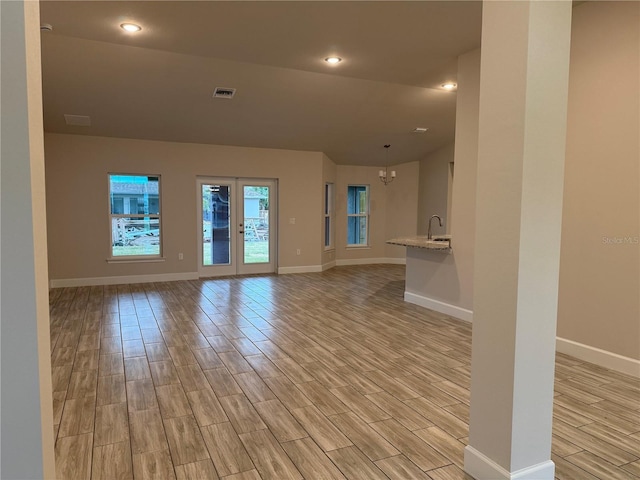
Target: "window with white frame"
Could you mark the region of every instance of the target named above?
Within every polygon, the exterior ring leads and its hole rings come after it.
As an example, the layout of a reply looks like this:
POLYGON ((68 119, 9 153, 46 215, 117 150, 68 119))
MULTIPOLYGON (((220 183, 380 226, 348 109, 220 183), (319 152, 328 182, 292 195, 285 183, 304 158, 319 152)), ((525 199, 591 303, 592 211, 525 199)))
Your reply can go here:
POLYGON ((333 249, 334 245, 333 237, 334 238, 333 226, 334 218, 334 187, 333 183, 325 183, 324 210, 324 232, 325 236, 324 241, 325 250, 333 249))
POLYGON ((368 246, 369 209, 369 185, 349 185, 347 192, 347 246, 368 246))
POLYGON ((109 174, 109 181, 111 252, 111 257, 139 257, 160 256, 161 250, 160 176, 156 175, 143 175, 109 174))

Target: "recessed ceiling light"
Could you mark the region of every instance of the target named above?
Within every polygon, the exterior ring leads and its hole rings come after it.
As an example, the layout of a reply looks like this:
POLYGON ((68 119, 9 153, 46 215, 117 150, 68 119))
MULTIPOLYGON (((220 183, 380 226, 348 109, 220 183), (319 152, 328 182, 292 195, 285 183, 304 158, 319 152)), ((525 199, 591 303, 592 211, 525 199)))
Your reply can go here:
POLYGON ((426 133, 428 130, 428 128, 426 127, 417 127, 412 131, 415 133, 426 133))
POLYGON ((330 57, 325 58, 325 62, 326 62, 333 65, 339 63, 343 60, 339 57, 332 56, 330 57))
POLYGON ((121 28, 126 31, 131 33, 140 31, 142 28, 138 25, 131 23, 124 23, 120 25, 121 28))
POLYGON ((443 88, 446 90, 454 90, 457 86, 457 84, 448 82, 442 85, 442 89, 443 88))

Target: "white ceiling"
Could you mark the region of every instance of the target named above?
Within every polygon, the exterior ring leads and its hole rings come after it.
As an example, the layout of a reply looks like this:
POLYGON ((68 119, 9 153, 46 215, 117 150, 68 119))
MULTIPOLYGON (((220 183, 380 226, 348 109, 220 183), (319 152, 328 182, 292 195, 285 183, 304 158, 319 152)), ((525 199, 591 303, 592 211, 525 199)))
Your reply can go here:
POLYGON ((390 142, 389 164, 416 160, 454 140, 456 94, 439 88, 444 81, 456 81, 456 56, 480 46, 481 2, 447 1, 326 1, 136 2, 57 2, 41 1, 41 22, 53 25, 53 32, 42 34, 43 83, 45 130, 52 132, 289 149, 323 151, 337 164, 382 165, 388 162, 383 145, 390 142), (65 124, 63 114, 91 115, 91 127, 72 127, 65 124), (234 100, 211 98, 215 86, 238 88, 234 100), (142 25, 143 31, 128 35, 118 26, 127 20, 142 25), (332 68, 322 60, 329 55, 339 55, 345 61, 332 68), (416 127, 430 127, 426 134, 410 133, 416 127))

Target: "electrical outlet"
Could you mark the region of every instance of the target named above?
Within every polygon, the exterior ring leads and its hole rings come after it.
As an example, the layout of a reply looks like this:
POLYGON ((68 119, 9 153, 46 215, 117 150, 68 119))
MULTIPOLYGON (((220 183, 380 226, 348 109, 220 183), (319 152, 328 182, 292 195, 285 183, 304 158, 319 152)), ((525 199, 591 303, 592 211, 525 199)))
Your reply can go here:
POLYGON ((297 249, 296 253, 297 255, 301 255, 301 249, 297 249))
POLYGON ((178 260, 182 261, 184 258, 184 256, 182 252, 181 251, 178 255, 178 260))

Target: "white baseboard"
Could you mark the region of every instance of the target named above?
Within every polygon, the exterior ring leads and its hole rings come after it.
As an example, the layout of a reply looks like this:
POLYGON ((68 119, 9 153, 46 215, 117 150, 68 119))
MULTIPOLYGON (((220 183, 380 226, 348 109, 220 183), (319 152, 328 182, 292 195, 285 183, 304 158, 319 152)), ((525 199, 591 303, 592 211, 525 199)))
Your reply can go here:
POLYGON ((418 305, 450 316, 468 322, 472 322, 473 318, 473 312, 470 310, 420 295, 405 291, 404 295, 404 299, 406 302, 418 305))
POLYGON ((308 266, 304 266, 282 267, 278 267, 277 274, 285 274, 308 273, 315 273, 323 271, 323 265, 312 265, 308 266))
MULTIPOLYGON (((638 378, 640 378, 640 361, 611 352, 563 338, 556 337, 556 350, 560 352, 597 365, 606 368, 638 378)), ((404 291, 404 298, 405 301, 466 321, 472 322, 473 318, 473 311, 469 310, 437 300, 417 294, 404 291)))
POLYGON ((476 480, 553 480, 555 475, 555 464, 550 460, 513 472, 508 471, 487 457, 471 446, 466 446, 464 453, 464 470, 476 480))
POLYGON ((325 271, 332 268, 336 266, 336 261, 334 260, 332 261, 331 261, 322 265, 322 271, 325 271))
POLYGON ((633 359, 587 345, 563 338, 556 337, 556 351, 560 352, 597 365, 629 375, 640 378, 640 360, 633 359))
POLYGON ((131 284, 157 282, 162 282, 188 280, 195 280, 199 278, 198 272, 185 272, 183 273, 155 274, 145 275, 113 276, 81 278, 59 279, 50 279, 49 284, 51 288, 70 287, 93 286, 124 284, 131 284))
POLYGON ((384 257, 382 258, 373 258, 351 259, 340 259, 336 260, 336 265, 339 266, 361 265, 376 264, 391 264, 406 265, 406 257, 399 258, 395 257, 384 257))
POLYGON ((402 265, 406 265, 406 257, 399 258, 395 257, 387 257, 383 263, 389 264, 402 265))
POLYGON ((337 266, 361 265, 376 264, 406 264, 406 258, 399 258, 387 257, 383 258, 346 259, 335 260, 321 265, 286 267, 278 267, 278 274, 305 273, 310 273, 321 272, 337 266))

